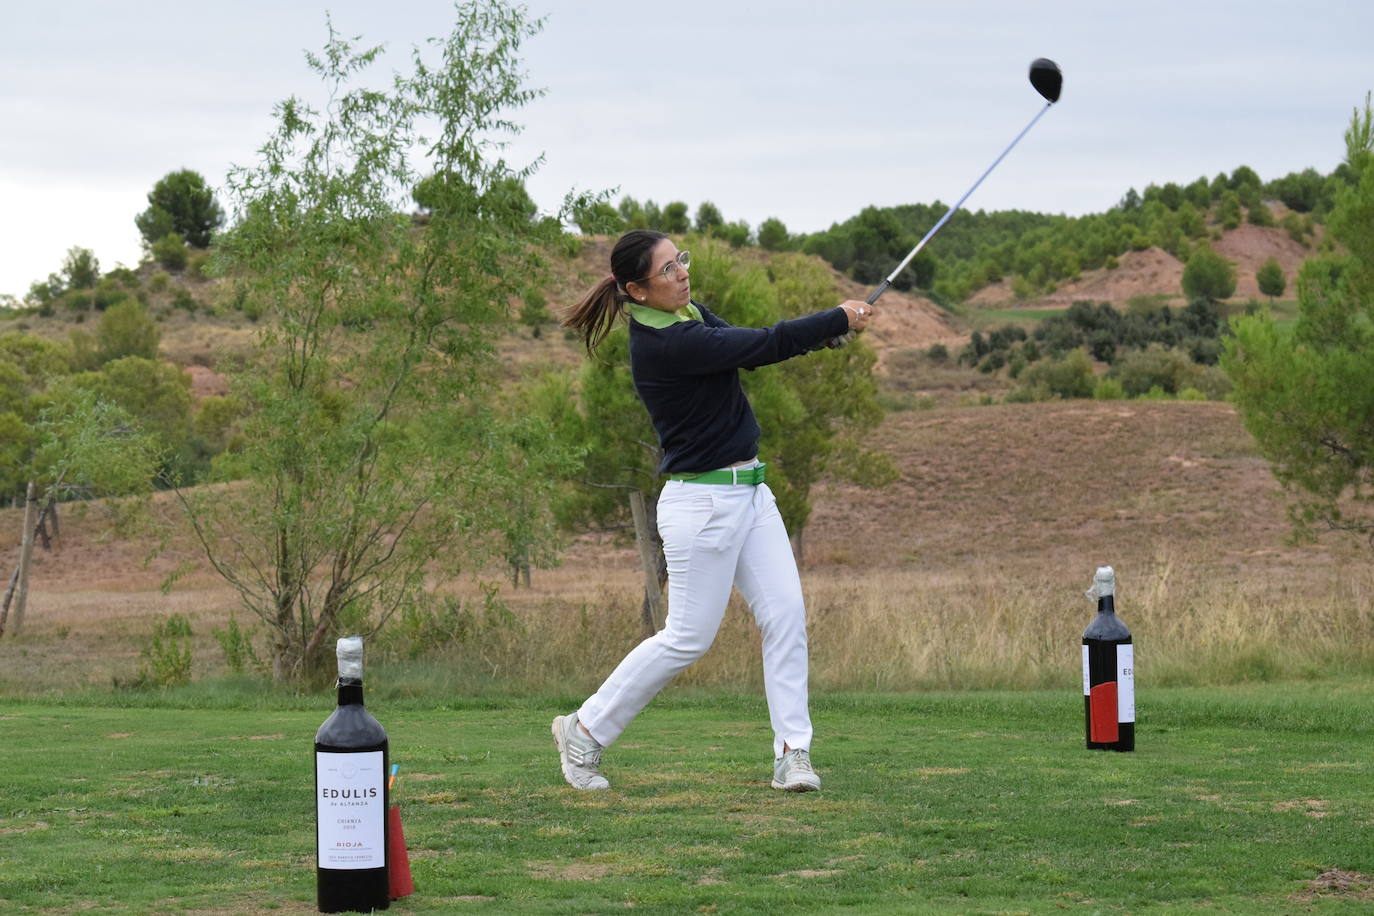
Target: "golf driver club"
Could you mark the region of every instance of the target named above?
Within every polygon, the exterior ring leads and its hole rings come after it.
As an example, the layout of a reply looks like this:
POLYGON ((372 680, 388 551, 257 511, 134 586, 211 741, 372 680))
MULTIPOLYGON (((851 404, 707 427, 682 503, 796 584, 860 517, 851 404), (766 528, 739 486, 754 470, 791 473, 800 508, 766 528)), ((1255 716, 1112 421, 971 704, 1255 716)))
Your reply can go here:
MULTIPOLYGON (((870 294, 865 301, 870 305, 874 304, 929 241, 937 233, 1010 151, 1060 97, 1063 79, 1060 69, 1055 62, 1046 58, 1039 58, 1030 63, 1029 78, 1032 85, 1046 103, 967 191, 959 199, 930 229, 911 250, 901 262, 870 294)), ((828 345, 832 347, 845 345, 856 334, 853 330, 831 340, 828 345)))

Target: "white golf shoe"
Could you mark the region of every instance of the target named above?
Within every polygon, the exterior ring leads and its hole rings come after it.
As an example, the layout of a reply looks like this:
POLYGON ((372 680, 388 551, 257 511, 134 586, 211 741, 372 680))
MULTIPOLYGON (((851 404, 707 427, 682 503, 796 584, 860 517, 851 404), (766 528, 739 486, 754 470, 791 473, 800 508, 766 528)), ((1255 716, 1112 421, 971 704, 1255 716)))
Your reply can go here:
POLYGON ((807 749, 792 749, 775 760, 772 787, 786 791, 801 792, 819 790, 821 786, 821 780, 812 767, 807 749))
POLYGON ((600 761, 604 748, 579 725, 576 714, 555 717, 552 722, 551 730, 559 752, 563 775, 571 788, 583 790, 609 789, 609 783, 599 772, 600 761))

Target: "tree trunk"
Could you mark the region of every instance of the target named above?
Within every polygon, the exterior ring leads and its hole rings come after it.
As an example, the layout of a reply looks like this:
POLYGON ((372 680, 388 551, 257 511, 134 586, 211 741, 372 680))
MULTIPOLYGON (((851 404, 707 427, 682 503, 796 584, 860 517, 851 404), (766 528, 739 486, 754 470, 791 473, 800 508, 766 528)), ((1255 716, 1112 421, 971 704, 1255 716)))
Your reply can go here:
POLYGON ((799 529, 791 534, 790 538, 796 564, 800 568, 804 562, 804 541, 803 539, 804 529, 799 529))
POLYGON ((22 626, 26 608, 28 591, 28 577, 34 541, 35 485, 30 481, 27 487, 24 519, 17 579, 17 592, 14 611, 13 632, 17 634, 22 626))
POLYGON ((13 573, 2 602, 0 602, 0 636, 4 636, 3 635, 9 612, 12 598, 14 594, 19 574, 17 567, 14 573, 13 573))
POLYGON ((666 615, 663 603, 662 582, 667 576, 660 576, 660 567, 663 563, 662 554, 650 523, 650 514, 642 492, 636 489, 630 491, 629 497, 644 580, 645 595, 641 610, 641 617, 646 636, 655 633, 662 627, 666 615))

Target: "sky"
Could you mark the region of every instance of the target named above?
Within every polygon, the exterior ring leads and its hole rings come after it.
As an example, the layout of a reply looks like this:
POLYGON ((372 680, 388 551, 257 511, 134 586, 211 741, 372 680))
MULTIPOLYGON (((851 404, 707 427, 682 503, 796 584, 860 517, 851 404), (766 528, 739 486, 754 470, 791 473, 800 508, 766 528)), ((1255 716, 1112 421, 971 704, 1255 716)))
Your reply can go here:
MULTIPOLYGON (((1355 0, 1142 3, 883 0, 694 0, 672 3, 613 0, 529 0, 527 8, 544 26, 522 46, 527 84, 545 95, 511 115, 524 128, 504 153, 517 166, 544 159, 527 186, 540 208, 554 213, 568 191, 605 191, 658 201, 713 202, 730 221, 780 218, 793 233, 822 230, 866 206, 957 200, 1044 105, 1025 78, 1031 59, 1051 57, 1065 73, 1063 96, 969 199, 967 209, 1020 209, 1076 215, 1109 209, 1131 187, 1193 180, 1247 164, 1267 180, 1311 166, 1326 174, 1344 157, 1342 132, 1374 83, 1374 4, 1355 0)), ((159 177, 185 167, 199 172, 221 192, 230 167, 251 165, 273 126, 272 107, 289 96, 318 101, 320 85, 303 60, 326 41, 326 11, 339 32, 388 48, 377 74, 407 67, 411 48, 450 31, 454 4, 437 0, 238 1, 233 3, 86 0, 0 1, 0 293, 22 297, 32 282, 58 271, 71 246, 94 249, 103 270, 137 264, 143 254, 134 221, 159 177)))

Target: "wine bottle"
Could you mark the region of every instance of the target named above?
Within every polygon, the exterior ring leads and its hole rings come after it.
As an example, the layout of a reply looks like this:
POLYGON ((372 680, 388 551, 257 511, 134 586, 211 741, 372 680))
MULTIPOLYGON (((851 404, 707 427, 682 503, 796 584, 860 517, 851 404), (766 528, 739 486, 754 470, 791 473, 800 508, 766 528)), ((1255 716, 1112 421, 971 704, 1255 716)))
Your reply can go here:
POLYGON ((387 860, 387 803, 386 778, 389 749, 386 731, 364 706, 362 673, 363 641, 359 636, 338 639, 338 706, 320 727, 315 737, 315 780, 317 811, 317 900, 319 912, 367 912, 389 908, 387 860))
POLYGON ((1093 586, 1085 593, 1098 601, 1098 614, 1083 633, 1082 654, 1086 744, 1089 749, 1133 751, 1135 712, 1134 689, 1134 648, 1130 631, 1115 614, 1115 574, 1111 566, 1103 566, 1096 571, 1093 586))

